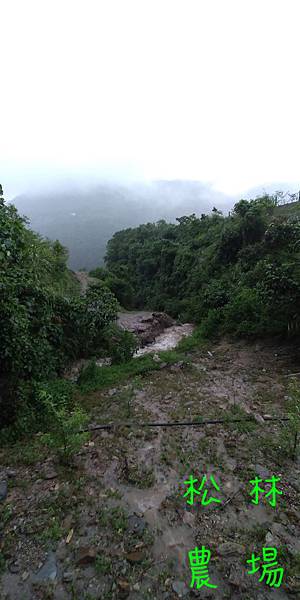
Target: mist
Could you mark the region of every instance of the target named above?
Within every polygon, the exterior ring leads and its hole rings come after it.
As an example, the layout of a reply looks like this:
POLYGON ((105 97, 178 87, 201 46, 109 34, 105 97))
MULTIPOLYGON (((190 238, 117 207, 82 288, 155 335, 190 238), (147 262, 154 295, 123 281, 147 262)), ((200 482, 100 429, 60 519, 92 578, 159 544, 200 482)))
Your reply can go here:
POLYGON ((213 188, 209 183, 190 180, 164 180, 148 181, 141 179, 132 181, 129 172, 126 177, 121 177, 120 173, 108 176, 104 180, 87 174, 73 179, 70 174, 54 178, 45 185, 38 178, 31 189, 11 199, 21 213, 29 218, 32 229, 53 240, 57 239, 69 249, 69 268, 76 270, 83 268, 89 270, 103 263, 107 242, 116 231, 149 222, 157 222, 160 218, 173 223, 177 217, 194 213, 199 216, 203 213, 209 213, 214 207, 226 214, 241 197, 251 198, 281 189, 285 191, 298 191, 299 188, 282 183, 266 184, 247 191, 241 195, 227 195, 213 188))
POLYGON ((101 181, 87 181, 84 177, 77 181, 64 178, 39 189, 36 185, 32 190, 12 198, 20 213, 28 217, 32 228, 50 239, 59 239, 69 250, 69 267, 75 270, 82 268, 91 269, 103 263, 107 242, 115 232, 122 229, 160 220, 173 221, 184 214, 209 212, 215 206, 222 210, 226 211, 232 206, 233 198, 214 190, 207 184, 196 181, 130 181, 129 177, 119 180, 107 177, 101 181))

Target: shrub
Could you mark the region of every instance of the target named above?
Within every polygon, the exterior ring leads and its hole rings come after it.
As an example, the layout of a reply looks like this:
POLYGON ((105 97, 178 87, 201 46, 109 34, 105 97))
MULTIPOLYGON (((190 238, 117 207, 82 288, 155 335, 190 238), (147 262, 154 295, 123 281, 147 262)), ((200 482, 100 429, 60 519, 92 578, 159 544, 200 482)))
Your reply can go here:
POLYGON ((87 365, 81 369, 78 380, 78 385, 80 385, 88 383, 94 381, 94 380, 96 376, 98 367, 97 368, 96 363, 94 359, 89 361, 87 365))
POLYGON ((214 338, 218 336, 220 332, 220 328, 223 320, 223 310, 219 308, 209 309, 207 316, 201 323, 199 329, 199 333, 201 337, 206 338, 214 338))
POLYGON ((112 364, 119 364, 130 360, 133 356, 138 347, 138 341, 135 335, 128 331, 123 329, 118 326, 114 324, 106 328, 104 332, 104 342, 106 345, 108 353, 112 360, 112 364))
POLYGON ((232 299, 228 305, 223 309, 224 313, 224 327, 225 331, 238 335, 245 336, 258 335, 262 330, 262 316, 263 308, 256 290, 248 288, 242 288, 232 299))
POLYGON ((40 395, 40 400, 48 417, 50 431, 42 435, 41 440, 43 444, 54 450, 57 455, 59 460, 64 464, 68 464, 73 456, 80 450, 82 446, 89 438, 89 434, 80 430, 87 424, 88 417, 78 405, 71 411, 68 410, 66 402, 62 401, 59 407, 55 406, 53 401, 51 395, 44 391, 40 395))

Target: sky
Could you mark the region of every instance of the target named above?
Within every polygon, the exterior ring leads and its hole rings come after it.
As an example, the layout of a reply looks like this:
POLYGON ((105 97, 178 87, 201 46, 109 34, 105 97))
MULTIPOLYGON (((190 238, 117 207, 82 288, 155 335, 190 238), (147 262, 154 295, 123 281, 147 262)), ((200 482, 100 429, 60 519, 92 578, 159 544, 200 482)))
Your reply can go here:
POLYGON ((87 181, 103 177, 129 180, 176 179, 200 180, 227 194, 241 193, 249 188, 273 181, 300 183, 299 160, 300 117, 299 38, 300 0, 41 0, 0 0, 1 47, 0 58, 1 87, 0 104, 0 179, 7 197, 33 188, 75 179, 87 181))

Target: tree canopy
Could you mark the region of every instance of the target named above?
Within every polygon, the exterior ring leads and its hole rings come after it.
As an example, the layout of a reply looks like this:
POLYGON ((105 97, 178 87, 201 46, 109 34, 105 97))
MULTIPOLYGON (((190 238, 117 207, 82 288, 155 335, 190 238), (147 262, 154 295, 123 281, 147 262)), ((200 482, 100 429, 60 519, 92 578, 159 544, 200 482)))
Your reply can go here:
POLYGON ((252 335, 285 334, 298 331, 300 299, 300 216, 295 213, 281 215, 277 208, 276 197, 264 196, 249 201, 243 200, 237 203, 229 216, 224 216, 216 209, 209 215, 202 215, 199 219, 194 215, 179 217, 176 224, 168 224, 164 221, 124 230, 115 234, 108 244, 106 258, 107 274, 102 269, 102 279, 107 281, 115 279, 123 283, 113 289, 124 306, 164 310, 184 320, 196 321, 212 332, 229 332, 247 336, 252 335))

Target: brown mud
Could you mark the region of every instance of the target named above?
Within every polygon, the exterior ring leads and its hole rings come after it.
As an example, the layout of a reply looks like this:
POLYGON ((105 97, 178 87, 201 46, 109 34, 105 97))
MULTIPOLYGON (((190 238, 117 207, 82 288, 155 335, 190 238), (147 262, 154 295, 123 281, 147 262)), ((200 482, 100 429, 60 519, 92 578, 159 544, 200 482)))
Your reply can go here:
POLYGON ((224 424, 195 428, 117 428, 107 431, 96 431, 75 460, 75 468, 61 468, 49 457, 25 448, 1 454, 2 476, 8 480, 8 495, 1 505, 1 551, 7 563, 2 575, 0 600, 90 600, 127 598, 131 600, 151 599, 204 598, 243 600, 294 600, 300 595, 300 463, 287 455, 288 432, 283 437, 284 423, 263 421, 264 415, 281 416, 286 415, 289 373, 300 371, 300 361, 293 348, 270 343, 252 344, 223 341, 188 354, 188 363, 156 371, 114 388, 90 393, 81 398, 91 416, 91 422, 196 420, 215 418, 228 419, 224 424), (277 590, 259 581, 259 573, 249 576, 246 562, 252 552, 261 557, 263 546, 278 549, 278 562, 285 570, 282 585, 277 590), (212 552, 208 568, 211 583, 217 585, 216 589, 205 587, 198 590, 190 588, 191 572, 188 561, 188 552, 196 547, 207 547, 212 552), (222 500, 221 504, 201 505, 201 496, 196 496, 194 506, 188 506, 183 482, 192 474, 200 482, 204 474, 213 474, 220 488, 220 493, 210 486, 209 493, 222 500), (251 502, 249 481, 258 475, 263 481, 274 475, 280 478, 279 487, 282 493, 273 509, 263 496, 257 506, 251 502), (250 415, 256 415, 253 423, 229 423, 230 419, 250 415))

